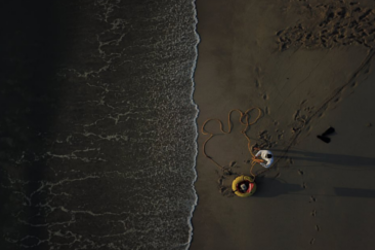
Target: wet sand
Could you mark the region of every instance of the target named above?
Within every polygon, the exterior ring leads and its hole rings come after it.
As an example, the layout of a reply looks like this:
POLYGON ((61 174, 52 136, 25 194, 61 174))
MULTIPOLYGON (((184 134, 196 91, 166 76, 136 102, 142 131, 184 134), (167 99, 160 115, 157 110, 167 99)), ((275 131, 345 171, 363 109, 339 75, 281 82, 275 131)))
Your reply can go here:
MULTIPOLYGON (((232 119, 234 127, 230 135, 216 136, 207 145, 207 153, 223 166, 232 171, 232 175, 225 174, 202 154, 202 145, 207 137, 199 135, 199 153, 197 163, 198 178, 196 188, 199 198, 192 222, 194 229, 193 241, 190 249, 310 249, 372 249, 375 241, 371 230, 375 222, 374 210, 375 206, 375 160, 373 152, 375 145, 375 112, 374 35, 375 5, 369 1, 356 2, 336 1, 239 1, 233 2, 223 1, 204 0, 197 1, 198 19, 198 32, 201 38, 198 61, 195 77, 196 87, 194 98, 200 109, 198 121, 199 129, 207 118, 218 118, 225 122, 229 111, 236 108, 244 111, 252 107, 260 107, 264 113, 258 122, 250 127, 248 134, 253 143, 274 152, 276 164, 264 173, 259 165, 255 167, 258 189, 254 196, 247 198, 238 198, 230 192, 230 184, 236 176, 243 174, 249 175, 251 157, 246 147, 247 141, 241 134, 238 114, 233 114, 232 119), (316 138, 331 126, 337 131, 330 135, 330 144, 316 138)), ((217 125, 213 123, 207 125, 207 130, 219 132, 217 125)))

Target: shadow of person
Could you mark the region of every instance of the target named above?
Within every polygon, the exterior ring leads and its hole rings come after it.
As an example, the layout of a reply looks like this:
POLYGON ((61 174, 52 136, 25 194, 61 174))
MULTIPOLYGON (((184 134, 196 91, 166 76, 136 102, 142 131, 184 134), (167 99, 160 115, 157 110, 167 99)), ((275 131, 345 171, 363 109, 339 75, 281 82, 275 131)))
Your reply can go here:
POLYGON ((267 198, 281 196, 279 195, 293 194, 302 190, 304 189, 298 184, 291 184, 286 182, 279 179, 271 178, 260 178, 256 180, 257 186, 257 190, 254 196, 254 197, 258 197, 267 198))
POLYGON ((336 196, 352 197, 367 198, 375 198, 375 190, 373 189, 366 189, 356 188, 338 187, 334 187, 334 191, 336 196))
MULTIPOLYGON (((305 151, 289 150, 287 155, 293 158, 293 160, 301 160, 313 162, 319 162, 332 164, 341 166, 352 167, 356 169, 361 168, 371 169, 375 170, 375 158, 370 157, 356 156, 354 155, 336 154, 320 153, 305 151)), ((277 152, 282 150, 272 150, 277 152)))

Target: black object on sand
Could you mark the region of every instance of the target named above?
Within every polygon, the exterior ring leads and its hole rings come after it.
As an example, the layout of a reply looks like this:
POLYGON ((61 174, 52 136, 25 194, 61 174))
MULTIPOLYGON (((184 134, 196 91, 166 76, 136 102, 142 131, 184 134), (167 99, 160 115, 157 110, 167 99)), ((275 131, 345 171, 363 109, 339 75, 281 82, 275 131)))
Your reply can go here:
POLYGON ((336 130, 332 127, 330 127, 321 135, 324 137, 328 135, 333 134, 335 131, 336 130))
POLYGON ((330 143, 331 139, 327 137, 319 135, 316 137, 322 140, 322 141, 326 143, 330 143))
POLYGON ((331 139, 326 136, 333 134, 334 132, 335 134, 335 129, 333 127, 329 127, 322 135, 317 135, 317 139, 318 138, 324 142, 326 143, 330 143, 331 139))

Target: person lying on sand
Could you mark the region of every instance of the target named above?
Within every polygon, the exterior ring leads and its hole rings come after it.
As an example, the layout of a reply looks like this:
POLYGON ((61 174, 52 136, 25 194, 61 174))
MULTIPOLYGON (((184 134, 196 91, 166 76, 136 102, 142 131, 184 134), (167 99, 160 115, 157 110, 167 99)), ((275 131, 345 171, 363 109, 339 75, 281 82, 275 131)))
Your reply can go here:
POLYGON ((273 156, 272 152, 268 150, 261 150, 258 149, 260 148, 254 148, 259 150, 257 153, 256 152, 255 159, 259 159, 260 158, 264 161, 259 161, 260 164, 265 168, 269 168, 272 164, 274 159, 273 156))

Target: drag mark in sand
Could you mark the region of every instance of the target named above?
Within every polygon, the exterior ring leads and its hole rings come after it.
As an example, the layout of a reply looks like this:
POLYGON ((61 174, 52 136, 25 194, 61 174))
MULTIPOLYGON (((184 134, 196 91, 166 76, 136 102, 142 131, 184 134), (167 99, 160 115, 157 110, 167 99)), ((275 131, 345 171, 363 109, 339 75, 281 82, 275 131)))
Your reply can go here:
MULTIPOLYGON (((290 148, 294 146, 297 142, 297 140, 302 133, 310 131, 312 122, 315 118, 319 118, 323 117, 325 113, 328 109, 331 104, 336 105, 343 99, 345 90, 352 90, 355 88, 368 77, 372 61, 375 55, 375 50, 371 48, 365 58, 357 69, 353 73, 349 80, 340 87, 337 88, 331 92, 326 99, 319 104, 315 106, 308 106, 306 100, 303 100, 300 104, 300 106, 293 115, 293 122, 292 129, 293 135, 281 156, 273 163, 277 166, 281 159, 286 159, 286 155, 290 148)), ((271 139, 266 130, 259 133, 259 146, 262 147, 273 148, 271 147, 277 145, 277 142, 272 143, 271 139)), ((305 187, 305 184, 302 185, 305 187)))
POLYGON ((371 63, 375 55, 375 50, 371 49, 368 53, 366 57, 358 68, 354 72, 351 78, 344 84, 340 87, 335 89, 320 105, 317 105, 317 108, 313 107, 303 107, 305 103, 302 101, 300 110, 304 110, 307 111, 303 116, 297 111, 294 116, 295 123, 293 127, 294 136, 291 139, 289 144, 284 151, 283 155, 279 159, 275 164, 280 160, 283 159, 291 147, 296 144, 298 138, 305 130, 305 128, 309 129, 311 123, 316 117, 321 118, 327 110, 330 104, 337 104, 343 97, 344 90, 356 88, 359 84, 365 80, 370 72, 371 63))

